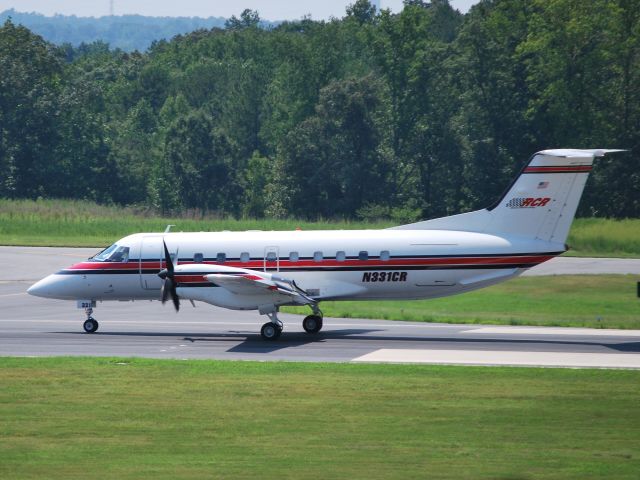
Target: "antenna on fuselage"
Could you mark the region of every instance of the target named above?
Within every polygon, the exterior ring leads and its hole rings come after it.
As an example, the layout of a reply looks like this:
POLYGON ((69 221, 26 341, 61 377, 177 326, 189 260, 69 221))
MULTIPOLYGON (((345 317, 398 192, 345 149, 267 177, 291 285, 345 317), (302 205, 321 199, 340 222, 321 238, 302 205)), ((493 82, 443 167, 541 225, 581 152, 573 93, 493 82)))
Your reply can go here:
POLYGON ((175 226, 175 225, 170 224, 168 225, 167 226, 164 232, 165 233, 170 233, 171 228, 175 226))

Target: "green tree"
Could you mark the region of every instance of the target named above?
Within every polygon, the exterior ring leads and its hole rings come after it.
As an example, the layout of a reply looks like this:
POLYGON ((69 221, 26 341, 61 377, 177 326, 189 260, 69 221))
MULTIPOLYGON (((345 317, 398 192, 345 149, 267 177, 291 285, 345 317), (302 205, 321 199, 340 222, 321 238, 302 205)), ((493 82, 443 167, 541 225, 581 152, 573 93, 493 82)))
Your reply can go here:
POLYGON ((442 215, 459 208, 462 187, 460 150, 457 136, 454 131, 453 118, 457 113, 459 93, 456 87, 456 78, 449 64, 453 51, 450 41, 454 38, 461 21, 460 15, 455 12, 446 1, 429 4, 421 2, 405 2, 405 7, 400 15, 392 15, 384 10, 380 18, 379 29, 372 42, 376 61, 384 75, 390 95, 392 121, 390 125, 392 151, 395 158, 393 173, 395 190, 391 205, 420 206, 424 216, 442 215))
POLYGON ((177 194, 177 206, 187 208, 223 212, 231 210, 238 195, 235 184, 232 180, 230 171, 231 159, 231 147, 228 139, 215 125, 212 119, 205 112, 198 111, 177 119, 167 131, 163 165, 167 168, 163 173, 161 185, 174 189, 177 194))
POLYGON ((267 186, 270 182, 272 174, 272 162, 267 158, 260 156, 259 152, 255 151, 249 161, 244 173, 244 199, 242 207, 243 216, 253 218, 263 218, 267 209, 268 199, 267 186))
POLYGON ((258 26, 260 22, 260 18, 258 12, 249 9, 245 9, 241 14, 239 19, 235 15, 228 19, 225 23, 225 28, 232 30, 241 30, 247 28, 254 28, 258 26))
POLYGON ((453 65, 454 73, 459 78, 462 103, 456 123, 461 142, 464 165, 464 207, 470 209, 488 206, 503 190, 532 152, 547 146, 536 137, 527 118, 529 93, 524 65, 518 54, 519 45, 529 37, 528 19, 533 8, 530 2, 503 2, 482 2, 473 8, 467 16, 454 45, 457 51, 457 58, 453 65))
POLYGON ((119 123, 111 142, 108 161, 116 170, 112 173, 117 175, 119 188, 113 192, 113 200, 122 204, 143 203, 147 197, 147 184, 151 176, 153 165, 157 162, 161 152, 157 145, 156 137, 161 134, 158 130, 157 118, 149 101, 142 99, 127 114, 123 121, 119 123))
POLYGON ((0 29, 0 118, 2 122, 0 126, 0 170, 0 195, 15 197, 34 197, 47 194, 53 184, 61 180, 55 159, 50 158, 58 139, 58 127, 59 109, 58 100, 62 70, 62 63, 58 50, 22 26, 16 26, 8 19, 0 29))
POLYGON ((376 14, 376 7, 371 4, 368 0, 357 0, 352 4, 348 5, 346 10, 347 18, 350 17, 354 19, 360 24, 370 23, 374 21, 376 14))
MULTIPOLYGON (((594 145, 610 145, 637 148, 640 105, 637 89, 630 86, 640 80, 640 5, 636 2, 604 0, 581 2, 566 0, 555 0, 550 2, 533 2, 536 7, 529 17, 529 30, 538 32, 520 45, 519 51, 527 70, 527 83, 531 93, 527 113, 536 136, 548 145, 569 145, 588 148, 594 145)), ((631 215, 640 202, 631 192, 640 188, 639 162, 628 155, 626 161, 622 158, 600 161, 588 188, 581 209, 582 214, 631 215)))
POLYGON ((109 203, 116 200, 115 194, 121 190, 123 177, 119 176, 115 165, 109 155, 109 149, 105 137, 103 104, 100 99, 101 93, 98 85, 83 78, 75 78, 66 84, 59 97, 60 113, 58 132, 59 139, 50 155, 54 160, 56 168, 56 181, 50 183, 46 195, 56 197, 89 199, 103 203, 109 203))
POLYGON ((323 89, 314 116, 302 122, 287 135, 278 153, 279 164, 276 168, 276 179, 284 198, 288 199, 288 210, 298 216, 312 217, 316 215, 327 217, 352 215, 366 203, 376 203, 388 197, 388 189, 383 142, 384 107, 381 97, 381 86, 373 76, 334 82, 323 89), (309 205, 314 205, 311 213, 309 205))

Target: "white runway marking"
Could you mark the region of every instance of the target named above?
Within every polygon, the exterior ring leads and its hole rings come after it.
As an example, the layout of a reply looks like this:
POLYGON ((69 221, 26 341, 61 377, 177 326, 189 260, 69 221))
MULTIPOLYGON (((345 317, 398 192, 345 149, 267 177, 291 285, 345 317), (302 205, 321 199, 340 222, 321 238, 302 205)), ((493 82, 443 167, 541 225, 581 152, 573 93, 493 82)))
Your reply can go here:
POLYGON ((515 327, 485 327, 466 330, 459 333, 486 334, 507 334, 512 335, 516 334, 531 335, 563 335, 608 336, 620 336, 629 337, 636 336, 640 337, 640 330, 624 330, 606 329, 584 328, 543 327, 515 327))
POLYGON ((525 366, 603 368, 640 368, 640 354, 610 354, 588 353, 539 352, 493 351, 445 350, 384 349, 380 349, 352 360, 356 362, 409 363, 474 365, 502 365, 525 366))

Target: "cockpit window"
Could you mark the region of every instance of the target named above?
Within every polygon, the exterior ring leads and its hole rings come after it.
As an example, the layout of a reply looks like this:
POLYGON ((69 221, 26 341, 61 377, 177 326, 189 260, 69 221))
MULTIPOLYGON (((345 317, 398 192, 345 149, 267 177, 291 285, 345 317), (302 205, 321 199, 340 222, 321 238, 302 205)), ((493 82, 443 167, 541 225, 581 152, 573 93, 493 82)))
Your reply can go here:
POLYGON ((114 244, 93 257, 93 260, 101 261, 106 262, 128 262, 129 258, 129 247, 121 246, 116 245, 118 244, 114 244))
POLYGON ((94 260, 104 261, 105 259, 109 257, 118 246, 117 244, 113 244, 100 252, 93 257, 94 260))
POLYGON ((118 247, 114 253, 109 257, 109 261, 118 262, 128 262, 129 258, 129 247, 127 247, 121 246, 123 247, 118 247))

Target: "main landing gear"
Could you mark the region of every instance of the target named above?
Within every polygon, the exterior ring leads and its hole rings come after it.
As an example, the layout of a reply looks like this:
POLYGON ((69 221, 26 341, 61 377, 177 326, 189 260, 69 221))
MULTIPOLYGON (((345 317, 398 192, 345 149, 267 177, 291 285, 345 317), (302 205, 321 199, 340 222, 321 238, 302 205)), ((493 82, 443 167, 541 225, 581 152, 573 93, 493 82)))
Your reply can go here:
POLYGON ((89 307, 84 309, 88 319, 84 322, 83 327, 86 333, 95 333, 99 327, 99 323, 91 316, 93 312, 93 307, 89 307))
POLYGON ((310 304, 311 309, 313 310, 313 314, 305 317, 302 323, 303 329, 308 333, 313 334, 317 333, 322 329, 323 325, 323 315, 317 304, 310 304))
POLYGON ((322 316, 313 314, 304 318, 302 325, 304 330, 308 333, 313 334, 318 333, 322 329, 323 325, 323 320, 322 316))
POLYGON ((261 335, 264 340, 275 340, 280 337, 283 329, 283 324, 277 317, 277 308, 272 311, 266 313, 270 320, 270 321, 264 324, 261 329, 261 335))
MULTIPOLYGON (((275 340, 279 338, 283 329, 283 323, 277 318, 278 308, 274 306, 267 306, 269 307, 259 309, 261 314, 265 314, 269 317, 270 321, 264 324, 261 329, 261 335, 264 340, 275 340)), ((305 317, 302 323, 303 329, 310 334, 316 334, 323 328, 323 316, 321 311, 316 304, 309 305, 313 309, 313 314, 305 317)))

